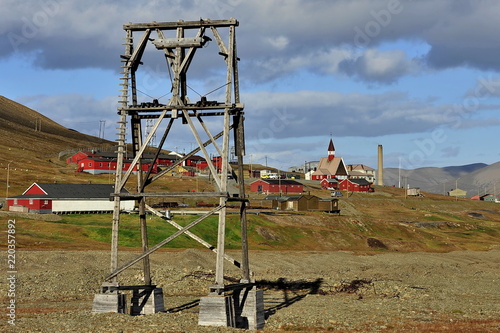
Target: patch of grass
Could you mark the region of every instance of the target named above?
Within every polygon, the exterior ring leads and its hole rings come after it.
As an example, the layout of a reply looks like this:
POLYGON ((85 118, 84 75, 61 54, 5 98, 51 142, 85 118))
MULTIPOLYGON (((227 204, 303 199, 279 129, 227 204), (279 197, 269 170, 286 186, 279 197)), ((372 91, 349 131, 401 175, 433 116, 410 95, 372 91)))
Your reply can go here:
POLYGON ((446 220, 442 218, 442 217, 434 215, 430 215, 432 216, 424 216, 424 219, 430 221, 444 221, 446 220))
POLYGON ((95 227, 90 226, 84 229, 84 234, 89 238, 98 241, 108 243, 111 241, 111 229, 109 228, 95 227))

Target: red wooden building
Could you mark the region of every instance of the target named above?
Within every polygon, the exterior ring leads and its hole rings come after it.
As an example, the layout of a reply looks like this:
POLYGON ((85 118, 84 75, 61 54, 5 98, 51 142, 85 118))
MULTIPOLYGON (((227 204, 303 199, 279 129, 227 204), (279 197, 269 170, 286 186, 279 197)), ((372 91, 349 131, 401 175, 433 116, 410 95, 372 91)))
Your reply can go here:
MULTIPOLYGON (((78 163, 77 172, 86 172, 92 174, 116 173, 117 161, 113 160, 98 158, 83 158, 78 163)), ((151 160, 143 160, 141 166, 141 171, 147 171, 151 164, 151 160)), ((122 171, 127 171, 132 163, 132 160, 123 160, 123 167, 122 171)), ((158 163, 153 165, 152 173, 158 173, 158 163)), ((134 171, 138 171, 138 167, 136 164, 134 171)))
MULTIPOLYGON (((217 172, 221 172, 222 166, 222 158, 219 156, 215 156, 214 158, 213 156, 211 160, 217 172)), ((201 159, 203 160, 197 162, 196 167, 201 170, 205 169, 208 167, 208 163, 205 159, 201 159)))
POLYGON ((338 189, 341 190, 351 191, 358 192, 365 192, 372 191, 371 187, 372 183, 369 182, 365 179, 344 179, 339 182, 339 186, 338 189))
POLYGON ((281 193, 285 194, 290 193, 303 193, 303 184, 293 180, 289 180, 283 179, 284 180, 268 179, 260 179, 255 181, 250 184, 250 189, 252 192, 267 193, 265 194, 274 193, 281 193))
MULTIPOLYGON (((117 157, 117 153, 111 152, 81 151, 67 159, 67 163, 74 163, 78 164, 77 171, 93 174, 116 173, 117 157)), ((159 168, 160 168, 172 165, 184 156, 170 154, 160 154, 153 166, 152 172, 157 173, 159 168)), ((182 166, 187 167, 192 167, 202 169, 207 166, 205 160, 199 156, 195 155, 182 162, 182 166)), ((147 171, 149 168, 155 156, 149 153, 144 153, 141 162, 143 171, 147 171)), ((133 158, 125 156, 123 171, 128 170, 133 158)), ((135 170, 137 172, 137 166, 135 170)))
POLYGON ((321 180, 320 184, 323 189, 333 190, 337 190, 339 187, 339 181, 335 178, 330 178, 328 179, 324 178, 326 179, 321 180))

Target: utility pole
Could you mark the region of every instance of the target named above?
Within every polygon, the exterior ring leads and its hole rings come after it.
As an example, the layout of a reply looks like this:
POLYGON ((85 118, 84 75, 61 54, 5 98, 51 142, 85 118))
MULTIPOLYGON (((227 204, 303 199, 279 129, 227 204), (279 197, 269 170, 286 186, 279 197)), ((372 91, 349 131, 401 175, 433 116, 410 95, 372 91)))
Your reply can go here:
POLYGON ((42 122, 41 118, 36 118, 35 121, 35 129, 34 127, 35 132, 39 131, 37 132, 41 131, 41 128, 42 122))
POLYGON ((12 162, 11 160, 7 165, 7 170, 6 187, 6 205, 7 203, 8 196, 10 184, 10 165, 12 162))
POLYGON ((398 176, 398 188, 401 188, 401 157, 399 157, 399 161, 398 176))
POLYGON ((253 169, 252 158, 252 154, 250 154, 250 173, 249 177, 252 178, 253 178, 253 169))

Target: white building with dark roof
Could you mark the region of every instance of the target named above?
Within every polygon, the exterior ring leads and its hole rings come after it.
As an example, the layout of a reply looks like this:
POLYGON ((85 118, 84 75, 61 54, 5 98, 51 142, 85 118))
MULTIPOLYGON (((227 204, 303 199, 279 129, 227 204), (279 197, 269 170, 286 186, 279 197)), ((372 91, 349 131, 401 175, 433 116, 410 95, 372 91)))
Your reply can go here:
MULTIPOLYGON (((113 212, 114 208, 114 202, 111 195, 114 193, 114 185, 106 184, 76 184, 54 183, 33 183, 22 195, 11 197, 7 199, 8 206, 10 211, 15 211, 37 213, 51 213, 58 214, 81 213, 98 213, 113 212)), ((121 210, 133 210, 135 205, 135 201, 127 201, 121 200, 120 204, 121 210)))
POLYGON ((353 164, 345 166, 347 167, 348 174, 350 179, 366 179, 369 183, 374 183, 375 179, 375 169, 372 168, 368 166, 361 164, 353 164))

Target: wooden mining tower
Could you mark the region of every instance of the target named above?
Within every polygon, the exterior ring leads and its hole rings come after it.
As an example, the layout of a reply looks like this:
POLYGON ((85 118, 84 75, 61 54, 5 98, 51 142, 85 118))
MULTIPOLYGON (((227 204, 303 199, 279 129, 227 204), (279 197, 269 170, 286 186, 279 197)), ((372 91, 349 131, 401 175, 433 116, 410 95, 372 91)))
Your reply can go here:
POLYGON ((122 56, 121 98, 119 108, 117 166, 115 184, 113 217, 110 273, 102 285, 100 293, 95 295, 93 312, 129 312, 126 307, 126 294, 120 292, 125 290, 132 291, 130 314, 146 314, 164 311, 162 289, 157 287, 151 279, 149 255, 182 234, 191 237, 216 253, 216 271, 214 284, 209 287, 209 295, 200 299, 199 324, 209 326, 226 326, 256 329, 264 327, 262 290, 257 290, 250 276, 247 239, 246 204, 242 165, 245 147, 243 105, 240 101, 235 30, 239 23, 236 19, 222 20, 201 19, 196 21, 156 22, 124 25, 125 37, 125 52, 122 56), (205 95, 192 102, 188 97, 188 70, 196 53, 201 53, 205 44, 213 39, 218 46, 218 55, 227 68, 225 79, 221 87, 225 89, 225 99, 220 101, 209 101, 205 95), (203 154, 218 192, 194 192, 180 193, 147 191, 149 186, 199 151, 203 154), (163 105, 156 99, 146 103, 139 103, 136 79, 146 47, 151 44, 163 53, 171 79, 171 98, 163 105), (155 152, 155 163, 174 123, 179 124, 192 133, 198 147, 156 174, 152 174, 153 162, 147 171, 142 171, 141 161, 146 148, 151 149, 150 141, 154 136, 161 138, 155 152), (202 199, 218 197, 218 206, 183 227, 146 204, 146 198, 161 198, 163 202, 173 198, 185 198, 202 199), (142 253, 128 262, 119 263, 118 252, 118 236, 120 221, 120 202, 124 200, 137 200, 139 210, 138 218, 142 239, 142 253), (226 209, 228 202, 239 203, 240 207, 242 258, 240 263, 225 253, 226 209), (172 224, 179 230, 154 246, 149 246, 146 215, 148 210, 172 224), (210 244, 188 230, 214 214, 218 214, 218 233, 216 246, 210 244), (122 286, 118 280, 119 274, 138 262, 142 262, 145 284, 134 286, 122 286), (230 195, 228 189, 228 176, 234 172, 229 163, 230 137, 233 137, 238 168, 235 177, 240 193, 230 195), (241 282, 228 285, 224 283, 224 261, 228 261, 242 269, 241 282), (207 117, 222 117, 224 126, 219 133, 211 133, 203 120, 207 117), (221 156, 221 173, 217 172, 205 148, 212 144, 221 156), (129 133, 132 140, 133 160, 128 169, 122 173, 126 151, 126 138, 129 133), (143 122, 153 120, 155 125, 148 124, 148 136, 143 140, 143 122), (136 181, 135 191, 123 192, 125 185, 136 181), (136 42, 135 35, 141 35, 136 42))

